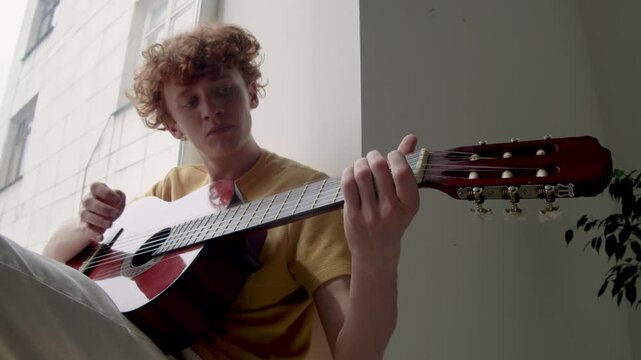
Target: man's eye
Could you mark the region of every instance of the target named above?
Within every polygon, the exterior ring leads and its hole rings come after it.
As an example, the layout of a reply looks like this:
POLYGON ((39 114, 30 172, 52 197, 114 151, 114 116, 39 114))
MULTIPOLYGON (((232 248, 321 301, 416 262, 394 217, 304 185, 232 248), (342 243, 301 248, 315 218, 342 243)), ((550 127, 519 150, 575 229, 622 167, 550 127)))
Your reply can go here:
POLYGON ((197 98, 193 97, 195 98, 189 98, 183 105, 184 108, 189 109, 193 108, 197 106, 198 102, 197 98))
POLYGON ((226 86, 222 86, 215 89, 215 94, 218 96, 222 97, 229 96, 232 92, 232 87, 227 85, 226 86))

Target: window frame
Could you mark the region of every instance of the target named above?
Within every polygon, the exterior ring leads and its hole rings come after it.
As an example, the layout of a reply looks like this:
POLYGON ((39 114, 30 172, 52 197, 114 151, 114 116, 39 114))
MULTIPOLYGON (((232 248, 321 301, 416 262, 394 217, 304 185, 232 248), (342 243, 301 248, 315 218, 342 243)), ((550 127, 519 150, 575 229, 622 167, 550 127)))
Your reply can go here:
POLYGON ((48 36, 54 30, 53 21, 56 10, 61 0, 37 0, 36 10, 34 15, 28 40, 27 46, 23 60, 29 57, 29 56, 48 36))
MULTIPOLYGON (((132 21, 129 38, 130 40, 123 68, 121 86, 117 103, 117 111, 134 106, 126 94, 131 91, 136 70, 141 66, 143 61, 142 52, 146 47, 146 40, 151 33, 160 28, 165 33, 162 38, 157 40, 161 41, 166 38, 166 34, 169 30, 174 16, 181 13, 189 6, 193 6, 194 12, 191 27, 197 26, 201 15, 203 4, 202 0, 140 0, 136 5, 135 12, 132 21), (167 3, 167 9, 162 21, 154 29, 150 29, 151 11, 162 2, 167 3)), ((217 5, 219 0, 215 0, 217 5)))
POLYGON ((0 191, 9 187, 21 179, 24 171, 24 164, 28 147, 33 121, 35 117, 35 113, 38 95, 36 94, 10 119, 9 130, 6 138, 0 164, 1 173, 0 180, 0 191))

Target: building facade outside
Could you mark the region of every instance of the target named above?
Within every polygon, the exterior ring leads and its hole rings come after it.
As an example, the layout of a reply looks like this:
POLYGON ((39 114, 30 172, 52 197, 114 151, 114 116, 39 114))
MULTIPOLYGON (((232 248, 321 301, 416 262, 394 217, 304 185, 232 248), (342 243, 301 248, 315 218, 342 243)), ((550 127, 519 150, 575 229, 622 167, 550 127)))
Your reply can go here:
POLYGON ((169 169, 182 161, 182 145, 167 133, 146 129, 125 94, 131 87, 136 66, 141 63, 141 49, 172 34, 191 29, 197 22, 215 20, 219 2, 195 0, 83 1, 29 0, 0 114, 0 232, 28 248, 40 251, 57 225, 78 213, 81 200, 91 182, 100 181, 124 191, 130 197, 139 195, 161 178, 169 169))

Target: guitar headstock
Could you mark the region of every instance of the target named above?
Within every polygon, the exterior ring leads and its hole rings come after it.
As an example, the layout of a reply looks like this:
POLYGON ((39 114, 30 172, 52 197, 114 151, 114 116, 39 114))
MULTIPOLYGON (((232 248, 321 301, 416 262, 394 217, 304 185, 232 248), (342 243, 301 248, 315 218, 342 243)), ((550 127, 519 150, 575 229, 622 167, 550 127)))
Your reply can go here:
POLYGON ((457 199, 474 200, 478 205, 487 199, 505 199, 515 204, 521 199, 530 199, 539 198, 547 200, 549 209, 555 198, 595 196, 602 192, 608 184, 612 175, 612 162, 609 150, 601 146, 595 138, 586 136, 554 139, 547 137, 542 140, 525 141, 514 140, 508 143, 489 144, 483 143, 473 146, 463 146, 440 152, 431 152, 415 165, 419 186, 437 189, 457 199))

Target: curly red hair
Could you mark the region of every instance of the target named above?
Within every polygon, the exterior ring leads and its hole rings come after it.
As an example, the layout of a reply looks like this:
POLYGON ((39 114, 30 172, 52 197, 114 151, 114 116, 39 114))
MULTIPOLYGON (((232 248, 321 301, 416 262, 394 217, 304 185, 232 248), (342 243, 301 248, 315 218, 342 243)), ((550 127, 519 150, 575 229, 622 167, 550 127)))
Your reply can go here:
POLYGON ((192 31, 180 34, 161 43, 152 45, 143 52, 144 64, 139 68, 134 80, 133 92, 129 94, 140 116, 147 127, 164 130, 174 121, 167 111, 163 101, 162 91, 164 84, 168 81, 176 81, 180 84, 188 84, 207 74, 217 74, 222 68, 229 69, 235 68, 239 71, 247 85, 255 81, 259 94, 263 95, 265 85, 260 83, 261 74, 259 67, 263 59, 259 52, 260 45, 254 36, 246 30, 232 25, 201 25, 192 31))

